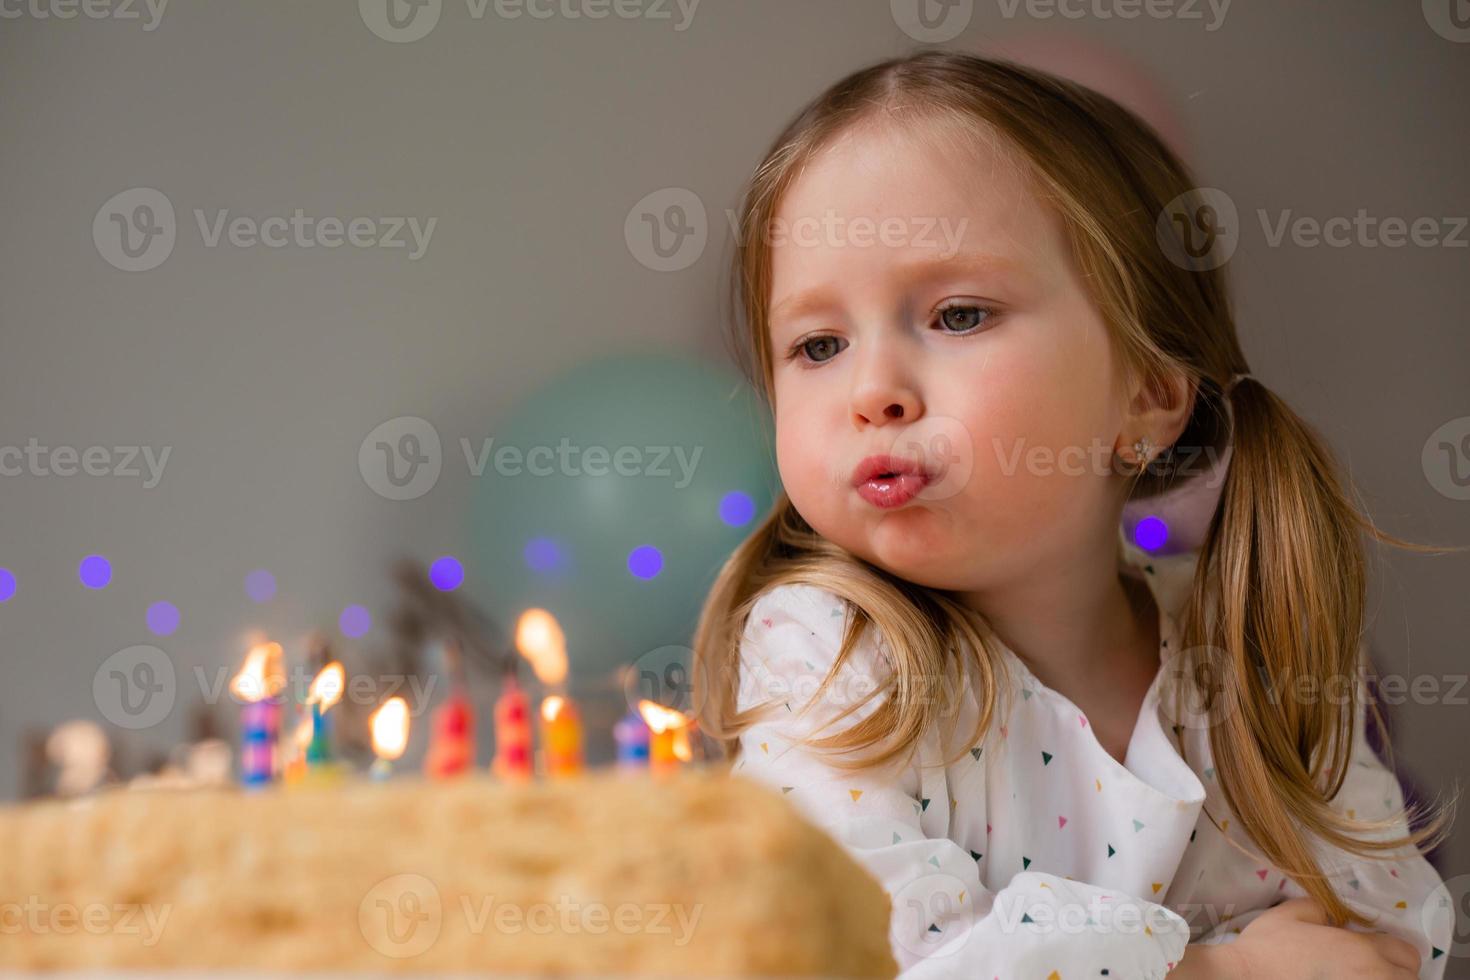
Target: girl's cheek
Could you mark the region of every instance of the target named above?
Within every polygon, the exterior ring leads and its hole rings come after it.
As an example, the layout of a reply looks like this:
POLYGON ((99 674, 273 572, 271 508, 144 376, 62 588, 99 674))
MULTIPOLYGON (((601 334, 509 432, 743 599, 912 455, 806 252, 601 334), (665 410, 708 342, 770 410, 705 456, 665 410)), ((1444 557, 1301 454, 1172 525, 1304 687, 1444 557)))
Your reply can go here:
POLYGON ((800 492, 804 483, 804 470, 809 464, 804 437, 800 427, 784 423, 778 418, 776 429, 776 453, 778 470, 788 493, 794 497, 800 492))

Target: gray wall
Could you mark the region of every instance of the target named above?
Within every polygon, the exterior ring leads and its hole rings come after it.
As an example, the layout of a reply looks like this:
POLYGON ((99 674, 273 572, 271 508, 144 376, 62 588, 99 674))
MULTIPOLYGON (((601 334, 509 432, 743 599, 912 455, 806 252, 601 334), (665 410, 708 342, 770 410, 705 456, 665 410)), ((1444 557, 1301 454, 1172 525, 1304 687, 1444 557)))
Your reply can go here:
MULTIPOLYGON (((883 0, 703 0, 691 19, 603 19, 472 17, 463 0, 445 0, 439 24, 422 40, 392 44, 371 32, 354 3, 215 3, 170 4, 160 21, 22 16, 0 21, 0 215, 0 445, 172 446, 163 480, 27 474, 0 479, 0 564, 18 575, 21 591, 0 610, 0 795, 14 792, 19 733, 65 717, 98 717, 91 680, 103 657, 149 638, 142 609, 163 597, 185 612, 168 648, 183 663, 234 664, 243 632, 262 623, 239 585, 246 570, 265 565, 282 583, 268 626, 280 634, 331 621, 343 604, 387 599, 383 560, 404 550, 427 557, 457 548, 469 487, 462 471, 413 504, 391 504, 367 489, 354 462, 361 439, 383 419, 420 414, 447 432, 477 433, 549 375, 586 357, 641 342, 723 359, 719 297, 728 239, 721 215, 775 130, 802 101, 851 68, 916 47, 883 0), (253 215, 437 217, 428 253, 411 261, 406 249, 204 248, 192 211, 253 215), (716 223, 703 257, 678 274, 648 270, 624 243, 624 217, 643 195, 666 186, 694 190, 716 223), (94 217, 111 195, 137 186, 160 189, 178 210, 178 242, 160 267, 130 274, 106 262, 90 235, 94 217), (114 584, 95 593, 77 585, 76 561, 91 551, 113 559, 114 584)), ((1040 16, 1049 6, 980 1, 953 46, 973 48, 1066 34, 1109 44, 1143 66, 1170 93, 1202 182, 1226 190, 1241 211, 1241 241, 1232 261, 1244 342, 1255 372, 1324 431, 1348 464, 1371 514, 1389 531, 1419 541, 1470 543, 1470 503, 1439 490, 1420 456, 1432 431, 1470 413, 1470 252, 1461 247, 1271 246, 1256 213, 1446 219, 1470 213, 1463 97, 1470 79, 1470 43, 1444 36, 1417 3, 1234 3, 1213 31, 1205 19, 1040 16)), ((1394 709, 1401 765, 1432 792, 1466 778, 1467 690, 1445 697, 1466 669, 1470 556, 1420 557, 1384 550, 1375 562, 1373 641, 1384 673, 1432 677, 1442 693, 1394 709)), ((1470 870, 1470 841, 1461 833, 1444 856, 1447 875, 1470 870)), ((183 736, 182 710, 149 734, 161 745, 183 736)))

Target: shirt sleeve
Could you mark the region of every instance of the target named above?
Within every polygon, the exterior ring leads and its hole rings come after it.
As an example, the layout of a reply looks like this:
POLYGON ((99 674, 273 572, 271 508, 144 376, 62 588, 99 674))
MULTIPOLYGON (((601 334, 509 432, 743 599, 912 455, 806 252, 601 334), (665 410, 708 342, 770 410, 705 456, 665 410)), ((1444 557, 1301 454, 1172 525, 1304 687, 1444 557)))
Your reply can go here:
POLYGON ((1162 978, 1182 956, 1190 933, 1184 920, 1162 905, 1053 874, 1024 870, 995 892, 983 886, 975 856, 950 838, 930 839, 922 828, 921 776, 911 763, 882 770, 843 770, 828 763, 821 752, 798 744, 804 736, 837 734, 879 709, 878 697, 838 722, 839 713, 880 686, 892 670, 886 654, 867 630, 822 698, 814 693, 833 666, 845 626, 846 604, 828 591, 812 586, 787 584, 759 596, 746 625, 741 647, 738 708, 743 711, 769 701, 775 710, 742 733, 734 776, 755 779, 783 793, 809 820, 827 832, 880 881, 892 902, 889 940, 903 980, 935 978, 1037 978, 1100 975, 1162 978))
MULTIPOLYGON (((1455 931, 1454 908, 1449 891, 1430 862, 1412 847, 1392 856, 1364 857, 1317 841, 1313 852, 1344 903, 1376 922, 1372 927, 1348 926, 1355 931, 1387 932, 1412 944, 1421 956, 1419 980, 1440 980, 1444 975, 1455 931)), ((1402 836, 1408 833, 1403 794, 1397 778, 1380 759, 1366 737, 1366 695, 1360 698, 1353 746, 1346 776, 1332 807, 1354 819, 1396 818, 1384 838, 1402 836)), ((1267 909, 1256 909, 1237 916, 1201 941, 1226 942, 1237 940, 1240 931, 1267 909)), ((1308 895, 1294 879, 1286 879, 1281 900, 1308 895)))

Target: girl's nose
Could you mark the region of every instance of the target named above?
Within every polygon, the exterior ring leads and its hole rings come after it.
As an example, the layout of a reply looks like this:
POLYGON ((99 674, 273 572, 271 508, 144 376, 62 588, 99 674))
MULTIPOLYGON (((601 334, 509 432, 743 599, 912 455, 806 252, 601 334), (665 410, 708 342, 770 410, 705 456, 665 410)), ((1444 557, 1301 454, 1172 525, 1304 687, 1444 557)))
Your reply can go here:
POLYGON ((913 423, 922 415, 922 405, 916 393, 908 386, 895 380, 874 378, 860 382, 854 392, 852 405, 854 426, 859 429, 869 426, 882 426, 896 422, 913 423))

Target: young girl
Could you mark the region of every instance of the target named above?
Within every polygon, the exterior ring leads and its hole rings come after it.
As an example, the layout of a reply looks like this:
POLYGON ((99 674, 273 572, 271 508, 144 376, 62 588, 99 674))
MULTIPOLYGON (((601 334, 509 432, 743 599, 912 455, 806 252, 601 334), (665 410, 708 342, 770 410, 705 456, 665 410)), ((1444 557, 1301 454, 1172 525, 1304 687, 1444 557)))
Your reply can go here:
POLYGON ((1186 169, 1145 124, 1103 96, 1041 73, 964 54, 931 51, 870 67, 841 81, 797 115, 763 160, 743 201, 736 284, 753 363, 774 412, 784 496, 722 570, 698 627, 694 681, 702 727, 720 741, 738 774, 771 784, 835 837, 881 881, 892 902, 890 943, 905 977, 1441 977, 1451 947, 1454 908, 1421 852, 1448 833, 1448 808, 1406 815, 1399 785, 1366 741, 1363 531, 1400 546, 1354 511, 1320 437, 1247 371, 1220 271, 1189 237, 1209 226, 1186 169), (1149 556, 1121 532, 1123 504, 1179 487, 1228 450, 1219 503, 1197 554, 1149 556))

